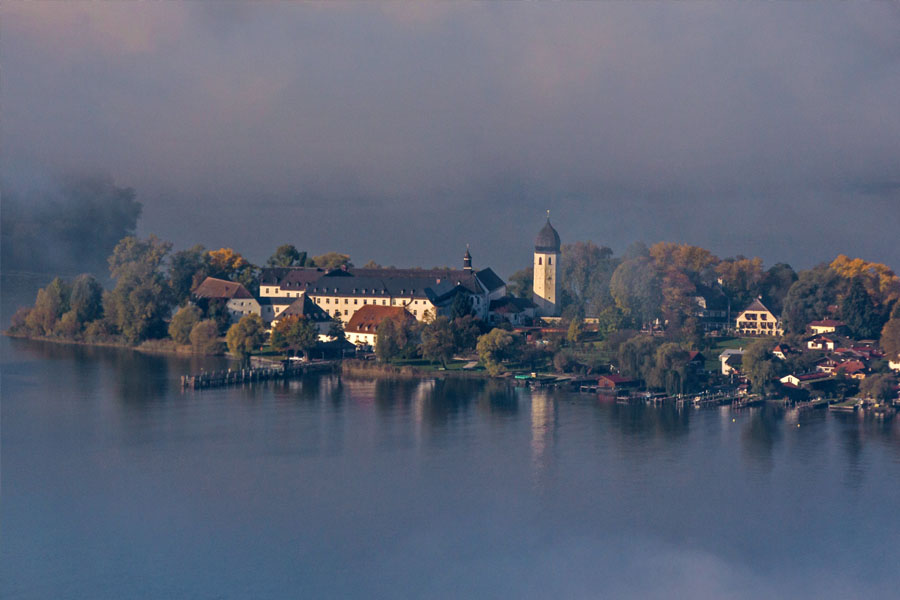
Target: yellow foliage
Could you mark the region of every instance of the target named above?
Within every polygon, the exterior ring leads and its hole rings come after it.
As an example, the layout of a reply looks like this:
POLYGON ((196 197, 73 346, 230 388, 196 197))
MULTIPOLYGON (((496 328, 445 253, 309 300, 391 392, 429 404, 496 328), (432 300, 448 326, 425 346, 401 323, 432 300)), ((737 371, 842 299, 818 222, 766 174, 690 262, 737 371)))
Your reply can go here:
POLYGON ((870 295, 876 298, 883 303, 900 297, 900 278, 886 265, 879 263, 869 262, 859 258, 852 259, 845 255, 841 254, 833 260, 829 267, 839 276, 848 280, 860 277, 870 295))
POLYGON ((718 263, 719 259, 709 251, 703 248, 686 244, 680 244, 668 242, 660 242, 653 245, 649 250, 651 256, 659 268, 666 270, 674 268, 683 271, 700 272, 707 267, 718 263))
POLYGON ((248 266, 249 262, 231 248, 222 248, 218 250, 208 252, 211 265, 214 269, 227 272, 234 272, 239 270, 248 266))

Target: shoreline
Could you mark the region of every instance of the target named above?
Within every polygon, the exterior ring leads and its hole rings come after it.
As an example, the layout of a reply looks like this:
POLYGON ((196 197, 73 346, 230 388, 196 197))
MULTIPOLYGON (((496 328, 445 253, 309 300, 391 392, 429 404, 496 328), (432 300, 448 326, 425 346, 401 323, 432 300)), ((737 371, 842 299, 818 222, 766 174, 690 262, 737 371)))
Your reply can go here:
POLYGON ((230 358, 227 353, 210 354, 193 352, 190 346, 180 346, 169 340, 147 340, 136 346, 130 345, 124 342, 112 341, 98 341, 92 342, 47 336, 33 336, 4 331, 3 335, 9 338, 66 345, 125 349, 147 354, 179 356, 217 357, 230 358))

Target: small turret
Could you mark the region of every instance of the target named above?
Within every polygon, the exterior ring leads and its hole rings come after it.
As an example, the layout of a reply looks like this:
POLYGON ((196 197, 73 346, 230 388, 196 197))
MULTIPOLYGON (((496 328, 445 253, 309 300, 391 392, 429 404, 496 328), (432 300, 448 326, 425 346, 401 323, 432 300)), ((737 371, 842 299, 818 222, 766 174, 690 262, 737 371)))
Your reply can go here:
POLYGON ((469 250, 469 246, 467 243, 467 248, 465 254, 463 258, 463 266, 464 270, 470 271, 473 269, 472 264, 472 257, 469 250))

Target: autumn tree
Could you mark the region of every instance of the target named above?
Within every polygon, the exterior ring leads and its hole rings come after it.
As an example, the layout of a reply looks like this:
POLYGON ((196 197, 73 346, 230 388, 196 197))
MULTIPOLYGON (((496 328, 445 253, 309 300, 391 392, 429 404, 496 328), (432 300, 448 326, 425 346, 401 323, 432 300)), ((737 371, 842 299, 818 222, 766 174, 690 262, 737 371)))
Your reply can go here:
POLYGON ((721 261, 715 268, 716 272, 721 280, 723 290, 731 301, 732 306, 737 310, 742 310, 761 294, 763 281, 765 277, 762 267, 762 260, 758 258, 748 258, 740 256, 721 261))
POLYGON ((27 329, 34 335, 53 335, 57 322, 69 309, 71 287, 58 277, 44 288, 39 290, 34 306, 26 318, 27 329))
POLYGON ((229 351, 243 360, 241 361, 246 361, 252 352, 262 346, 266 339, 266 335, 265 326, 260 316, 255 314, 250 314, 244 316, 236 323, 229 328, 226 337, 226 341, 229 351))
POLYGON ((318 329, 315 323, 306 318, 296 315, 290 315, 279 320, 272 331, 271 344, 274 349, 280 352, 288 351, 294 354, 301 351, 308 355, 309 351, 314 348, 318 340, 318 329))
POLYGON ((349 255, 336 252, 329 252, 325 254, 313 257, 311 266, 318 267, 327 270, 337 269, 345 266, 352 267, 349 255))
POLYGON ((209 276, 234 281, 240 283, 252 293, 256 293, 258 289, 257 268, 231 248, 221 248, 221 249, 208 252, 209 276))
POLYGON ((617 364, 620 372, 630 377, 640 379, 646 379, 655 365, 655 355, 659 342, 650 336, 640 335, 631 338, 620 344, 617 353, 617 364))
POLYGON ((851 259, 845 255, 841 254, 829 265, 832 271, 841 278, 847 281, 858 279, 862 282, 866 290, 876 303, 880 305, 886 305, 895 300, 900 299, 900 279, 887 265, 866 261, 860 258, 851 259))
POLYGON ((182 345, 186 345, 191 342, 190 335, 194 327, 201 319, 201 311, 195 306, 189 305, 179 309, 171 319, 168 329, 169 336, 178 344, 182 345))

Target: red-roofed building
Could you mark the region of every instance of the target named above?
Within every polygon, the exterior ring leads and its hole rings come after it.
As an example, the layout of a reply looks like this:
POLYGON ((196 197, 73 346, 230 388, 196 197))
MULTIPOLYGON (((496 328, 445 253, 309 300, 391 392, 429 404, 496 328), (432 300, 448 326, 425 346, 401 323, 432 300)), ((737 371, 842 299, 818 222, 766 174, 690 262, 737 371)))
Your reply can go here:
POLYGON ((254 314, 261 315, 260 304, 242 284, 217 278, 207 277, 193 292, 194 298, 206 302, 218 300, 224 302, 232 320, 236 321, 245 315, 254 314))
POLYGON ((639 387, 640 382, 617 374, 610 374, 598 377, 598 387, 608 390, 618 390, 626 388, 630 388, 639 387))
POLYGON ((403 321, 416 321, 415 317, 403 307, 391 306, 365 305, 355 312, 345 327, 346 339, 358 346, 375 346, 377 339, 376 331, 379 324, 385 319, 391 318, 403 321))

